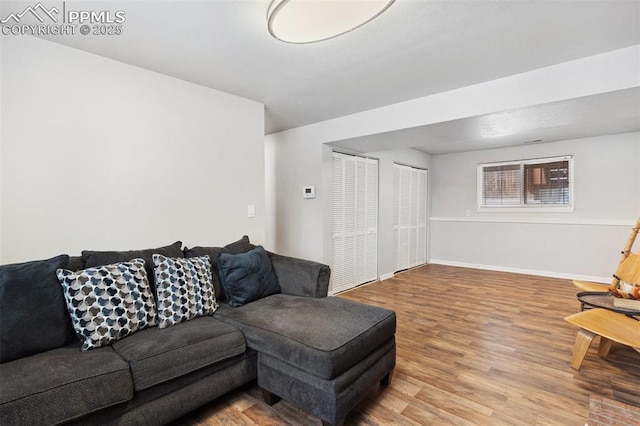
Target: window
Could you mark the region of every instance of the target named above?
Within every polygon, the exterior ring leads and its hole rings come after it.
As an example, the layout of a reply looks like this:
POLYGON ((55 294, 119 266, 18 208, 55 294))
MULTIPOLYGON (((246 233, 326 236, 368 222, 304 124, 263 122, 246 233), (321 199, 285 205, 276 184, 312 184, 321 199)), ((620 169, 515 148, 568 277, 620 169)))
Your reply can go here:
POLYGON ((478 209, 533 208, 550 208, 554 210, 563 209, 567 211, 573 211, 573 170, 572 157, 559 157, 498 163, 479 164, 478 169, 478 209))

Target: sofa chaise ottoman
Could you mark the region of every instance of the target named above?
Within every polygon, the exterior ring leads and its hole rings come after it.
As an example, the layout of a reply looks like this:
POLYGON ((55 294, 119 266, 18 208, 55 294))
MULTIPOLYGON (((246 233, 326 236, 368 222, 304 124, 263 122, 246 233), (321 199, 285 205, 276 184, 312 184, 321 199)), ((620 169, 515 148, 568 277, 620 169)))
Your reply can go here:
POLYGON ((395 339, 396 318, 394 311, 333 297, 313 298, 276 294, 239 308, 222 305, 214 316, 239 328, 244 333, 248 347, 258 351, 258 384, 262 388, 266 402, 271 404, 282 398, 318 417, 326 424, 342 424, 346 416, 378 381, 388 386, 395 364, 395 339))
POLYGON ((214 315, 216 319, 229 323, 243 331, 249 348, 258 352, 257 379, 267 403, 271 404, 282 398, 318 417, 326 424, 340 425, 347 415, 376 383, 389 384, 396 359, 395 342, 396 317, 394 311, 334 297, 327 297, 329 281, 313 278, 329 274, 328 267, 281 255, 269 253, 270 264, 280 284, 280 293, 259 299, 240 307, 233 307, 223 302, 214 315))

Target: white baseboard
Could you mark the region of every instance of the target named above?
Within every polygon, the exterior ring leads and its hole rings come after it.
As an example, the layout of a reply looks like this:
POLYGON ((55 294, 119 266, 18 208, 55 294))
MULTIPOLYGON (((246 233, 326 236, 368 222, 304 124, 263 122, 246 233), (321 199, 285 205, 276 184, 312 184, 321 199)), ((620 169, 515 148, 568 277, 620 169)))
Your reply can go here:
POLYGON ((429 263, 434 264, 477 269, 524 274, 537 276, 576 280, 587 281, 606 284, 610 284, 612 279, 611 277, 604 277, 555 272, 507 267, 490 265, 476 264, 462 262, 434 259, 430 259, 429 263))
POLYGON ((379 276, 379 281, 381 281, 392 278, 395 276, 395 273, 387 273, 379 276))

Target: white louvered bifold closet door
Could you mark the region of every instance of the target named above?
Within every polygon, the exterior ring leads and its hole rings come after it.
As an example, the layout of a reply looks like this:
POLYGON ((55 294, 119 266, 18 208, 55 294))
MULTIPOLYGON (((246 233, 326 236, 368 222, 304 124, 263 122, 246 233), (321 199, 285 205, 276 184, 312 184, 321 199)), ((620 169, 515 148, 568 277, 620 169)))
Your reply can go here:
POLYGON ((427 263, 427 171, 394 163, 394 225, 393 229, 394 243, 394 272, 427 263))
POLYGON ((343 291, 364 283, 377 279, 377 226, 378 204, 378 164, 377 160, 337 153, 333 153, 332 235, 332 293, 343 291))

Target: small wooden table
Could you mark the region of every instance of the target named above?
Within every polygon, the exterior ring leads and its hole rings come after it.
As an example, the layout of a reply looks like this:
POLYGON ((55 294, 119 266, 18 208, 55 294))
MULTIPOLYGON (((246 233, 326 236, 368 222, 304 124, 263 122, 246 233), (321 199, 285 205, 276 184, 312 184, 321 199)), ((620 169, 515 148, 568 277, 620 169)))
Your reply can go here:
POLYGON ((594 292, 589 291, 585 292, 581 292, 577 293, 577 298, 581 303, 581 310, 584 310, 585 305, 595 308, 603 308, 615 312, 630 316, 640 316, 640 310, 615 306, 613 302, 615 298, 611 293, 605 292, 594 292))

